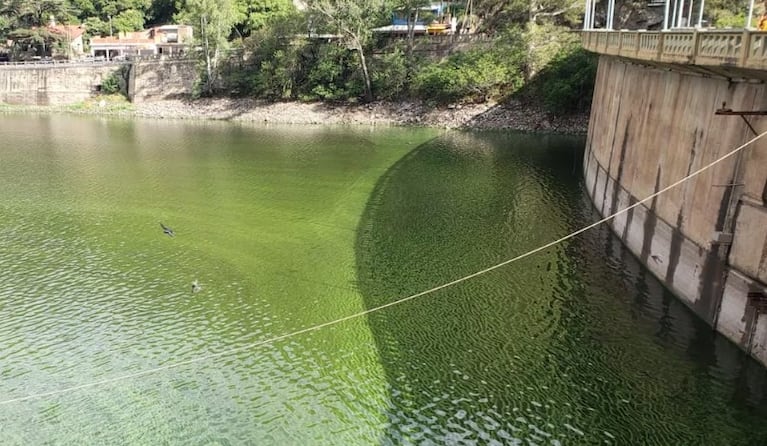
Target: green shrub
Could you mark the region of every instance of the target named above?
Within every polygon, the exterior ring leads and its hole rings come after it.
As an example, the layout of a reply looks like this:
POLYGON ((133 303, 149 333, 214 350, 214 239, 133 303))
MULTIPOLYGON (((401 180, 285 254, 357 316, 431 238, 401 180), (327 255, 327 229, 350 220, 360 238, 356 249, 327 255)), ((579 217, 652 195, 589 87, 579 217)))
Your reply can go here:
POLYGON ((221 81, 227 93, 239 96, 247 96, 251 95, 272 100, 293 99, 299 95, 301 85, 304 80, 311 44, 305 40, 294 36, 296 30, 302 27, 300 17, 287 15, 256 31, 244 41, 242 51, 248 57, 228 61, 227 66, 222 71, 221 81))
POLYGON ((113 74, 103 79, 102 83, 101 90, 104 94, 115 94, 119 92, 120 88, 120 84, 118 79, 113 74))
MULTIPOLYGON (((717 28, 743 28, 746 22, 746 13, 742 11, 735 13, 725 10, 717 10, 710 13, 712 21, 717 28)), ((752 20, 752 26, 757 26, 760 18, 756 17, 752 20)))
POLYGON ((498 98, 508 92, 518 89, 524 82, 523 70, 509 53, 510 48, 501 46, 488 49, 473 50, 453 55, 441 63, 425 65, 415 74, 412 87, 418 96, 426 100, 433 100, 440 103, 462 100, 484 101, 493 98, 498 98))
POLYGON ((199 75, 193 86, 191 96, 193 99, 197 99, 210 96, 212 93, 210 90, 208 77, 206 69, 203 67, 198 67, 198 71, 199 75))
POLYGON ((459 70, 453 64, 429 64, 422 67, 415 75, 412 88, 418 96, 425 99, 430 99, 439 102, 448 102, 458 98, 462 95, 463 89, 462 81, 458 77, 459 70))
POLYGON ((310 70, 307 77, 306 88, 303 98, 310 100, 328 100, 332 101, 349 100, 355 100, 363 95, 364 87, 361 77, 357 71, 356 53, 342 46, 334 44, 318 45, 310 70))
POLYGON ((124 66, 119 69, 109 74, 109 75, 102 79, 101 88, 101 93, 108 95, 118 94, 127 95, 127 84, 126 79, 129 68, 124 66))
POLYGON ((531 24, 525 33, 525 39, 528 50, 527 72, 529 77, 535 76, 555 59, 561 58, 563 54, 568 54, 578 48, 580 48, 580 38, 578 34, 573 32, 569 28, 552 24, 543 24, 541 25, 531 24))
POLYGON ((596 56, 580 48, 572 51, 566 51, 561 53, 550 62, 541 72, 538 77, 535 93, 538 97, 542 98, 544 106, 549 112, 557 114, 566 114, 587 110, 591 103, 596 72, 597 62, 596 56))
POLYGON ((301 49, 300 44, 277 49, 273 52, 271 58, 261 61, 260 69, 255 75, 253 79, 252 86, 253 93, 260 97, 276 100, 293 98, 296 81, 301 65, 301 49))
POLYGON ((374 59, 371 69, 372 86, 374 94, 377 98, 390 100, 398 98, 407 92, 409 82, 408 73, 407 59, 401 48, 397 47, 392 52, 384 54, 379 58, 374 59))

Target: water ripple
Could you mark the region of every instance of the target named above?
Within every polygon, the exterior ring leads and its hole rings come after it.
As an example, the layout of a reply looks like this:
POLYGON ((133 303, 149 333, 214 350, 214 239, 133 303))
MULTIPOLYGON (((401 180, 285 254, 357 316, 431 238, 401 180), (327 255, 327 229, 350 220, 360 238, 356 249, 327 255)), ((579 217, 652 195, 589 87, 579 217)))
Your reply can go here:
MULTIPOLYGON (((411 150, 434 135, 428 130, 254 129, 215 123, 149 123, 44 117, 38 119, 5 117, 10 123, 0 131, 8 143, 0 149, 0 400, 145 370, 238 347, 358 311, 427 288, 513 256, 591 221, 590 207, 573 172, 571 141, 529 135, 449 133, 411 150), (177 230, 175 239, 162 235, 158 219, 177 230), (198 294, 189 289, 193 279, 204 285, 198 294)), ((15 405, 0 413, 4 444, 759 444, 765 439, 765 374, 708 331, 653 281, 606 231, 597 232, 517 264, 387 311, 285 341, 160 373, 15 405)))

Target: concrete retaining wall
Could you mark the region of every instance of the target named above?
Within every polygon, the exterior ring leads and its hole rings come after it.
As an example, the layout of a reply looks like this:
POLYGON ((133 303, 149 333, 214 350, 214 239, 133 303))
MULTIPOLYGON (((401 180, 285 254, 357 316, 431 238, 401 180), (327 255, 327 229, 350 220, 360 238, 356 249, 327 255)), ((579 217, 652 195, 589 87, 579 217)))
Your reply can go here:
POLYGON ((36 65, 4 66, 0 68, 0 102, 11 104, 38 105, 61 105, 70 104, 82 101, 98 93, 103 80, 120 69, 120 65, 65 65, 61 64, 51 65, 40 64, 36 65))
POLYGON ((122 67, 127 66, 127 74, 128 96, 131 101, 139 102, 186 96, 191 94, 198 77, 196 63, 188 60, 170 60, 166 61, 144 61, 125 64, 58 64, 14 65, 0 66, 0 102, 12 104, 37 105, 64 105, 80 102, 98 94, 104 79, 116 73, 123 76, 122 67))
MULTIPOLYGON (((767 156, 766 137, 738 155, 734 156, 708 171, 647 203, 621 215, 610 223, 612 228, 634 254, 669 288, 707 322, 767 366, 767 308, 761 308, 748 293, 767 293, 767 156)), ((724 102, 733 110, 767 110, 767 88, 763 82, 746 79, 735 80, 653 67, 610 56, 601 56, 598 71, 584 165, 587 187, 595 206, 605 215, 618 211, 689 174, 742 144, 753 136, 740 117, 714 115, 724 102)), ((751 118, 758 132, 767 130, 767 118, 751 118)))

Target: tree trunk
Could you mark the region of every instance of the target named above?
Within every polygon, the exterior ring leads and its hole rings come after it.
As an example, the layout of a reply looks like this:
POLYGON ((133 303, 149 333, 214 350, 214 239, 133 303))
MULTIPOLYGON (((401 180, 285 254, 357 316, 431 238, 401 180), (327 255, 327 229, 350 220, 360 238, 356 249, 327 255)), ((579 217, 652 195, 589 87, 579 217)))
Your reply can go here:
POLYGON ((371 82, 366 60, 362 46, 359 41, 355 38, 354 44, 358 53, 363 74, 364 81, 365 87, 365 102, 372 102, 373 98, 371 82))
POLYGON ((203 35, 204 39, 205 50, 206 64, 206 72, 207 76, 205 89, 209 95, 212 91, 212 66, 209 48, 209 41, 206 28, 206 20, 205 16, 201 16, 201 31, 203 35))
POLYGON ((468 27, 469 19, 469 15, 471 3, 471 0, 467 0, 466 5, 464 12, 464 19, 461 23, 461 26, 459 30, 459 34, 463 34, 464 32, 468 27))
POLYGON ((407 42, 407 52, 408 60, 412 61, 413 52, 414 48, 414 43, 415 27, 417 23, 419 14, 418 8, 416 8, 414 14, 412 14, 412 22, 411 19, 411 15, 409 12, 408 17, 407 42))
POLYGON ((210 93, 212 94, 214 89, 217 78, 219 74, 218 65, 221 55, 220 49, 217 43, 213 50, 213 56, 211 61, 210 76, 209 80, 210 88, 210 93))

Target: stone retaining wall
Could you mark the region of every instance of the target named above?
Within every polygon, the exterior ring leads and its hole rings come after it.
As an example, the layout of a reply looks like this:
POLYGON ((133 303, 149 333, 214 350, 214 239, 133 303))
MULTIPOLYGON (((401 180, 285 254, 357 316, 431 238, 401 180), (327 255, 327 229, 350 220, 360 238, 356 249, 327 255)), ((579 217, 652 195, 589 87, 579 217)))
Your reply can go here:
POLYGON ((63 105, 79 102, 99 93, 100 87, 104 79, 121 69, 119 65, 65 65, 61 64, 51 65, 34 65, 6 66, 0 67, 0 102, 11 104, 38 105, 63 105))
POLYGON ((156 100, 184 98, 191 95, 198 79, 197 62, 193 60, 160 60, 134 63, 130 72, 128 86, 128 95, 131 102, 144 102, 156 100))
POLYGON ((0 102, 10 104, 37 105, 65 105, 81 102, 100 93, 104 79, 113 75, 124 76, 123 65, 128 67, 127 92, 131 101, 140 102, 189 96, 193 91, 198 75, 195 61, 185 60, 131 62, 123 64, 41 64, 0 66, 0 102))

